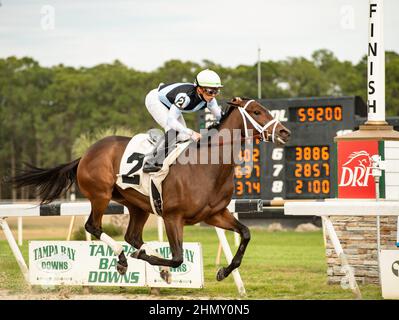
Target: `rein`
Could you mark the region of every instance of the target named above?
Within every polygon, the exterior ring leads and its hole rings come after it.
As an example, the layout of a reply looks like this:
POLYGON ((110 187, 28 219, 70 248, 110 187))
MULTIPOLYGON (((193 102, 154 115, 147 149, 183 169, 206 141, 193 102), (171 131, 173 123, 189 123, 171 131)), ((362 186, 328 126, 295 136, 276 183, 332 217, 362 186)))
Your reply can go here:
MULTIPOLYGON (((232 144, 239 141, 241 142, 249 139, 253 139, 260 138, 262 141, 262 135, 258 133, 252 136, 242 137, 239 139, 234 139, 229 141, 225 141, 223 140, 220 142, 216 143, 202 142, 198 141, 197 144, 199 146, 206 145, 211 147, 214 146, 222 146, 226 144, 232 144)), ((211 138, 210 136, 200 139, 207 139, 211 138)), ((271 140, 263 140, 267 142, 271 140)))

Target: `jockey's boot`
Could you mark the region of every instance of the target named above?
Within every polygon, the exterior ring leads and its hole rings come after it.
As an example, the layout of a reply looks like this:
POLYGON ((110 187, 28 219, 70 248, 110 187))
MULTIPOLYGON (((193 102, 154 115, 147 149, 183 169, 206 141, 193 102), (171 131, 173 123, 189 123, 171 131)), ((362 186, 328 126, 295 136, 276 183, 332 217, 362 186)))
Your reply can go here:
POLYGON ((143 172, 147 173, 152 172, 157 172, 163 167, 163 162, 175 146, 177 134, 176 130, 170 129, 165 134, 157 144, 155 147, 151 157, 147 159, 143 167, 143 172))

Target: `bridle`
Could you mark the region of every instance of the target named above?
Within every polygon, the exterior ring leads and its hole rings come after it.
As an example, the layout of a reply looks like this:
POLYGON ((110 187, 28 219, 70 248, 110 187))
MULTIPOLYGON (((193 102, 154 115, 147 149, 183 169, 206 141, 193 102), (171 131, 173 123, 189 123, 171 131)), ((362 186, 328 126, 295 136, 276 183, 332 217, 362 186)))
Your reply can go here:
MULTIPOLYGON (((275 142, 275 135, 276 127, 281 122, 274 118, 268 122, 263 126, 256 122, 249 114, 246 110, 247 106, 256 100, 250 100, 242 107, 237 107, 238 111, 239 110, 243 120, 245 133, 245 137, 241 137, 240 141, 245 141, 249 139, 254 139, 258 138, 262 141, 267 142, 275 142), (257 133, 249 137, 248 131, 248 127, 247 122, 250 122, 258 133, 257 133), (272 133, 270 133, 266 130, 273 125, 272 133), (265 135, 266 132, 266 137, 265 135)), ((197 142, 197 145, 221 146, 227 143, 230 144, 238 141, 234 139, 226 142, 222 141, 217 143, 213 143, 205 142, 206 143, 197 142)))
POLYGON ((252 118, 246 110, 247 106, 252 102, 254 102, 254 100, 248 100, 244 106, 245 107, 238 107, 239 110, 243 120, 245 133, 245 138, 248 138, 248 132, 247 121, 249 121, 255 129, 256 130, 258 131, 260 136, 263 141, 270 141, 275 142, 275 134, 276 128, 279 123, 279 121, 275 118, 268 122, 263 126, 262 126, 252 118), (270 134, 266 129, 273 125, 272 133, 270 134), (265 131, 266 133, 266 138, 265 135, 265 131))

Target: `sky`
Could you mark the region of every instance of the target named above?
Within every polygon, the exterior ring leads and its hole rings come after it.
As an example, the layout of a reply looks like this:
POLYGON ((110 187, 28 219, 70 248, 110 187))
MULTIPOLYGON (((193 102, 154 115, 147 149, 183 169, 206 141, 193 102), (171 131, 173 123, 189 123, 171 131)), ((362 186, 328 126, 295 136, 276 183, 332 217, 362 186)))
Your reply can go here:
MULTIPOLYGON (((348 60, 356 63, 367 53, 368 37, 368 0, 228 0, 133 0, 129 1, 115 0, 62 0, 0 0, 0 58, 11 56, 30 56, 45 66, 63 64, 77 67, 82 66, 90 67, 100 63, 111 63, 117 59, 132 68, 143 71, 151 71, 161 66, 166 60, 177 59, 199 63, 206 59, 227 67, 234 67, 241 64, 249 65, 257 63, 259 47, 261 60, 283 60, 289 57, 311 57, 312 52, 319 49, 329 49, 341 60, 348 60)), ((399 52, 399 0, 384 0, 384 35, 385 49, 399 52)))

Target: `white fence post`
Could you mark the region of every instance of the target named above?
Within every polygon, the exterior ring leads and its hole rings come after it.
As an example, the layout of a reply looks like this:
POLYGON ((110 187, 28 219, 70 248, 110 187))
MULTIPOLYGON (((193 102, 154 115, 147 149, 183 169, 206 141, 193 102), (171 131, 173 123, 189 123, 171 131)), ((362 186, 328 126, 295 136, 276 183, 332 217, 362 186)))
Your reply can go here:
POLYGON ((22 217, 18 217, 18 245, 21 246, 22 246, 23 242, 23 219, 22 217))
MULTIPOLYGON (((224 254, 226 258, 226 262, 230 264, 233 258, 233 255, 225 235, 225 230, 215 227, 220 243, 222 246, 224 254)), ((233 274, 234 281, 238 289, 240 295, 242 296, 246 295, 246 291, 238 269, 236 269, 232 271, 232 276, 233 274)))
POLYGON ((5 219, 0 217, 0 225, 3 230, 3 231, 12 251, 22 273, 27 283, 28 282, 29 284, 29 271, 21 252, 8 225, 8 224, 5 219))

